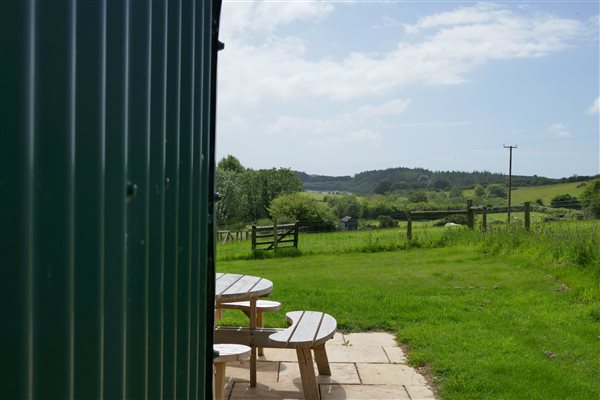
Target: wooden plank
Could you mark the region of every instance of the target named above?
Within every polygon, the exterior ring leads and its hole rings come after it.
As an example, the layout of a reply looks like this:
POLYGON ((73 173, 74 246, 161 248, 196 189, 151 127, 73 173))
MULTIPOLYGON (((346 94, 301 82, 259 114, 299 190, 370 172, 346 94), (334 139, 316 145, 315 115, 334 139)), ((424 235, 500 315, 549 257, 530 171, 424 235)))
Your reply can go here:
POLYGON ((289 339, 289 343, 293 343, 299 345, 304 345, 313 346, 315 338, 317 335, 325 313, 319 312, 306 311, 300 320, 296 322, 297 327, 294 333, 289 339))
POLYGON ((248 346, 252 346, 272 348, 285 348, 285 343, 274 342, 269 339, 270 336, 287 330, 288 329, 274 328, 258 328, 253 331, 246 327, 216 327, 214 330, 214 337, 213 341, 215 344, 228 343, 242 344, 248 346))
POLYGON ((225 291, 233 285, 245 275, 239 274, 216 274, 216 290, 215 295, 217 298, 225 291))
MULTIPOLYGON (((269 287, 272 287, 272 282, 263 278, 245 275, 228 288, 225 291, 221 292, 221 296, 239 295, 243 295, 248 298, 251 291, 253 293, 257 290, 262 290, 269 287)), ((257 297, 259 295, 254 295, 257 297)))
POLYGON ((411 211, 412 216, 413 215, 442 215, 461 214, 468 214, 467 210, 436 210, 428 211, 422 210, 424 211, 411 211))
POLYGON ((284 348, 288 343, 290 338, 294 333, 297 328, 297 321, 301 319, 305 311, 297 311, 293 312, 288 312, 286 315, 287 321, 291 324, 290 328, 281 331, 274 334, 270 337, 271 341, 280 343, 284 345, 284 348))
POLYGON ((337 329, 337 321, 330 315, 324 313, 324 317, 317 333, 314 339, 315 345, 328 340, 333 337, 337 329))

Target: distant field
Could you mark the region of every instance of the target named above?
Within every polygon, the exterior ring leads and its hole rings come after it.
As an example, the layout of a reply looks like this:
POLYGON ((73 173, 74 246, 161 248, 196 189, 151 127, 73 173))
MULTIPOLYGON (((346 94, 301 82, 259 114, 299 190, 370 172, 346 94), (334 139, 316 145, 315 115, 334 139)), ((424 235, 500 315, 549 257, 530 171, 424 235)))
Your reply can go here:
MULTIPOLYGON (((568 183, 551 185, 524 187, 518 187, 513 189, 512 194, 512 203, 518 205, 528 201, 533 202, 541 198, 545 205, 549 205, 552 199, 557 195, 568 194, 578 197, 582 194, 586 187, 581 184, 587 185, 589 182, 574 182, 572 183, 568 183)), ((463 192, 465 197, 473 197, 474 193, 473 190, 466 190, 463 192)))

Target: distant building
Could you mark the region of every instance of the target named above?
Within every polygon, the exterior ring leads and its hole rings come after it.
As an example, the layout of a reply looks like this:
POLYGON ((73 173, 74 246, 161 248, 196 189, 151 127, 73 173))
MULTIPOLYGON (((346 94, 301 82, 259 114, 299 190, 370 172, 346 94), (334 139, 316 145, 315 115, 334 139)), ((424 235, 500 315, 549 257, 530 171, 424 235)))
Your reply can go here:
POLYGON ((358 228, 358 220, 353 218, 349 216, 344 216, 346 217, 341 218, 338 225, 338 228, 342 230, 357 230, 358 228))

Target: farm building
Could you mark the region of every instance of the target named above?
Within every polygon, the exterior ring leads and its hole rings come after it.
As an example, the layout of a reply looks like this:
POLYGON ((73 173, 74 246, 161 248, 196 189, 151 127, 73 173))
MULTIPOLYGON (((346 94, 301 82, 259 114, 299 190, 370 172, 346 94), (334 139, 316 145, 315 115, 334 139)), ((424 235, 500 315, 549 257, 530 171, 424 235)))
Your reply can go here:
POLYGON ((344 216, 346 217, 341 218, 338 225, 338 228, 344 230, 354 230, 358 229, 358 220, 353 218, 349 216, 344 216))

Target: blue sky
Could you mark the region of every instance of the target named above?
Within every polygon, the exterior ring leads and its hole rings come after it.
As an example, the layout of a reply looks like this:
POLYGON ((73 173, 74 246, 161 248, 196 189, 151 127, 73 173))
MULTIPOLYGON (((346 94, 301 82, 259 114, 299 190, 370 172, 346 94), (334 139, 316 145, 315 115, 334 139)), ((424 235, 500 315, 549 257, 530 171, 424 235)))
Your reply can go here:
POLYGON ((557 177, 600 173, 600 128, 599 1, 539 2, 362 1, 313 2, 303 1, 248 2, 224 0, 220 35, 226 49, 220 53, 217 130, 217 158, 232 154, 249 168, 285 167, 320 175, 352 175, 361 171, 399 167, 419 167, 436 170, 508 172, 508 152, 502 145, 518 145, 513 154, 513 174, 557 177))

